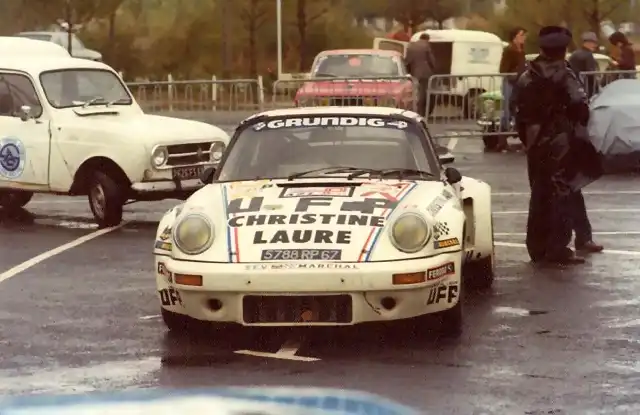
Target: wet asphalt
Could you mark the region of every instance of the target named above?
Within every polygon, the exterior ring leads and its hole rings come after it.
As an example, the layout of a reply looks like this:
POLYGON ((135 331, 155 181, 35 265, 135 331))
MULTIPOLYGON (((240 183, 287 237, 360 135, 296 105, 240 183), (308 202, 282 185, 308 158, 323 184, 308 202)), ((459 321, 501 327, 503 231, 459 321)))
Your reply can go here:
POLYGON ((203 332, 191 337, 169 336, 161 322, 154 281, 151 251, 157 219, 178 201, 129 205, 123 227, 42 260, 37 256, 96 231, 90 223, 90 211, 86 199, 45 196, 35 197, 24 212, 10 217, 0 210, 0 395, 49 392, 80 392, 156 387, 177 388, 231 385, 304 385, 351 388, 378 393, 436 414, 533 414, 640 413, 640 250, 638 246, 640 201, 639 177, 630 175, 608 176, 587 188, 585 197, 597 241, 612 251, 590 256, 586 264, 566 270, 538 269, 530 265, 523 245, 528 198, 524 158, 521 154, 483 154, 478 139, 458 138, 454 149, 455 165, 464 174, 486 180, 493 186, 497 261, 497 278, 493 291, 467 294, 465 332, 458 341, 432 337, 410 338, 400 325, 342 330, 282 331, 240 330, 203 332), (275 354, 282 346, 298 347, 296 356, 313 357, 317 361, 302 361, 235 353, 240 350, 275 354), (30 266, 8 271, 27 260, 30 266))

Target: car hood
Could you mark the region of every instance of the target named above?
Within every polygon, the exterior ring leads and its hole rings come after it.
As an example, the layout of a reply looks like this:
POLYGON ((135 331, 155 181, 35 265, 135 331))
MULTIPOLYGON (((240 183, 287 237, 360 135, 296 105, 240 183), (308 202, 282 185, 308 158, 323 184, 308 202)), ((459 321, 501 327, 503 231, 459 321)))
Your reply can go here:
POLYGON ((93 134, 107 135, 137 140, 147 146, 175 144, 185 143, 186 140, 197 142, 222 140, 228 143, 229 136, 224 130, 209 124, 201 122, 141 113, 130 113, 126 111, 120 112, 119 107, 115 106, 110 108, 102 107, 90 107, 86 109, 74 109, 67 112, 67 116, 63 122, 66 128, 80 132, 93 132, 93 134))
POLYGON ((298 96, 342 96, 347 95, 370 96, 400 93, 406 89, 411 87, 411 81, 402 79, 394 80, 359 80, 355 79, 352 81, 343 80, 323 81, 316 81, 306 82, 298 91, 298 96))
MULTIPOLYGON (((212 247, 196 259, 205 261, 252 263, 271 260, 285 262, 301 260, 326 262, 362 262, 406 259, 428 255, 435 247, 431 241, 423 251, 410 255, 398 251, 391 243, 388 232, 392 223, 404 212, 415 212, 421 214, 429 224, 435 226, 436 215, 454 215, 457 219, 447 229, 452 233, 461 232, 462 216, 459 202, 450 186, 441 181, 349 181, 345 179, 336 181, 310 180, 295 181, 277 180, 227 183, 209 185, 195 193, 183 206, 180 216, 196 211, 208 216, 213 223, 216 236, 212 247)), ((180 254, 174 246, 174 256, 180 254)))

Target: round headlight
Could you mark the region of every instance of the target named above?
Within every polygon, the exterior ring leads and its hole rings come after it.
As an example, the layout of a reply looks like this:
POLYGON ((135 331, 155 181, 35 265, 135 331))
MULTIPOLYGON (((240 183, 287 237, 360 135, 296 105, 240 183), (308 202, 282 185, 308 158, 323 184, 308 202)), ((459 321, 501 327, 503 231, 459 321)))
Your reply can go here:
POLYGON ((157 168, 161 167, 167 163, 168 159, 168 151, 166 147, 159 146, 154 148, 152 152, 151 159, 152 165, 157 168))
POLYGON ((214 232, 212 224, 205 216, 198 214, 189 214, 182 218, 174 230, 173 237, 174 243, 179 250, 190 255, 197 255, 207 250, 212 245, 214 238, 214 232))
POLYGON ((210 150, 209 158, 210 156, 210 162, 215 164, 219 163, 223 156, 226 146, 224 142, 215 142, 211 145, 210 150))
POLYGON ((393 245, 399 250, 408 253, 414 253, 424 248, 431 236, 431 228, 423 217, 414 213, 404 213, 396 220, 391 228, 390 238, 393 245))

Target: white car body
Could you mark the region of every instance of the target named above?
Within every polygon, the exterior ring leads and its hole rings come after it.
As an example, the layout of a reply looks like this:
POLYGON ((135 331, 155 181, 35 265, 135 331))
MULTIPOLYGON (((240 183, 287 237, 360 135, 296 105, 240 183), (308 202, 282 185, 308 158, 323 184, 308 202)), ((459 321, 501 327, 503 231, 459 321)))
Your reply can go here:
MULTIPOLYGON (((445 171, 433 155, 442 176, 427 180, 331 179, 331 185, 321 185, 330 179, 302 178, 213 183, 195 193, 182 205, 168 211, 159 223, 154 251, 156 267, 155 274, 163 315, 215 322, 237 323, 246 326, 343 325, 404 319, 453 310, 460 301, 463 268, 471 270, 467 283, 472 283, 481 269, 478 285, 490 285, 493 279, 493 238, 491 214, 491 189, 487 183, 466 176, 452 185, 444 178, 445 171), (211 247, 199 255, 187 255, 175 246, 175 227, 179 220, 191 214, 203 215, 209 218, 216 232, 211 247), (432 226, 432 236, 423 248, 413 254, 396 249, 390 235, 390 229, 395 220, 408 211, 420 215, 432 226), (303 297, 312 297, 308 312, 286 321, 264 321, 258 314, 271 307, 278 298, 306 301, 303 297), (269 248, 304 248, 307 255, 327 247, 341 251, 339 256, 326 250, 323 258, 273 257, 269 248), (186 276, 200 276, 201 285, 186 285, 180 282, 186 276), (399 275, 422 275, 416 283, 399 275), (332 318, 317 319, 317 313, 334 313, 332 318), (297 218, 309 214, 307 224, 297 218), (316 196, 328 197, 323 201, 313 201, 316 196), (312 240, 284 240, 303 237, 312 240), (375 204, 365 208, 362 202, 375 204)), ((408 123, 423 123, 418 114, 400 109, 377 107, 320 107, 269 111, 246 120, 237 131, 261 118, 329 114, 348 117, 391 116, 408 123)), ((233 137, 227 156, 233 152, 233 137)))
POLYGON ((202 186, 196 171, 212 165, 210 151, 214 145, 226 145, 230 136, 220 128, 202 122, 145 114, 120 77, 113 69, 103 63, 68 57, 45 56, 32 58, 0 54, 0 75, 22 80, 23 87, 33 88, 30 105, 25 106, 20 94, 11 96, 13 111, 0 114, 0 206, 24 206, 32 193, 50 193, 68 195, 89 195, 92 204, 92 175, 99 171, 110 177, 112 183, 106 191, 115 193, 108 205, 102 217, 94 210, 97 221, 104 225, 115 225, 121 220, 123 204, 129 200, 158 200, 166 198, 183 199, 202 186), (61 70, 70 71, 106 71, 110 80, 125 90, 120 92, 130 98, 130 103, 110 105, 98 102, 91 105, 57 106, 47 98, 41 75, 61 70), (153 151, 166 154, 166 162, 156 167, 151 160, 153 151), (6 157, 20 158, 20 164, 7 168, 6 157), (183 173, 184 180, 173 179, 174 174, 183 173))

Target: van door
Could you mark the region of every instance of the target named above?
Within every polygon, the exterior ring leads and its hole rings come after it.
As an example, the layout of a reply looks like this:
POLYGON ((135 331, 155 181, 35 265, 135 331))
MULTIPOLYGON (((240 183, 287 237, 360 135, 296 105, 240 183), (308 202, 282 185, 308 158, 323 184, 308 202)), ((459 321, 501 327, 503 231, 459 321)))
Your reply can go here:
POLYGON ((27 184, 31 190, 48 190, 48 182, 50 139, 49 122, 43 118, 43 109, 31 79, 26 74, 9 72, 0 72, 0 187, 13 184, 27 184), (21 106, 30 106, 33 118, 24 121, 20 118, 21 112, 21 106))
POLYGON ((409 42, 399 41, 391 39, 383 38, 374 38, 373 43, 373 49, 384 50, 391 50, 399 52, 404 56, 406 55, 406 52, 409 42))

